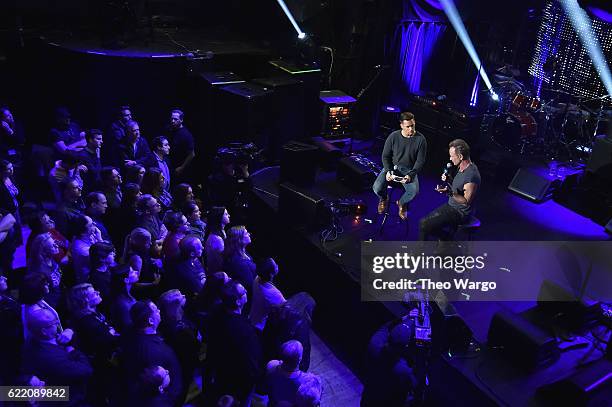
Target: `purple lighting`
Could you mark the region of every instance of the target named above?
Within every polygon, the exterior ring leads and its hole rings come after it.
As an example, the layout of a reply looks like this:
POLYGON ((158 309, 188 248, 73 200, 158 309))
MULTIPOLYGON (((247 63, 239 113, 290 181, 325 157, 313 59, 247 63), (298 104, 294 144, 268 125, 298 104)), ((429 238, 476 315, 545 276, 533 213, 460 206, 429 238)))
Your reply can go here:
POLYGON ((609 12, 605 10, 595 7, 587 7, 587 10, 595 17, 607 23, 608 23, 612 24, 612 13, 609 12))

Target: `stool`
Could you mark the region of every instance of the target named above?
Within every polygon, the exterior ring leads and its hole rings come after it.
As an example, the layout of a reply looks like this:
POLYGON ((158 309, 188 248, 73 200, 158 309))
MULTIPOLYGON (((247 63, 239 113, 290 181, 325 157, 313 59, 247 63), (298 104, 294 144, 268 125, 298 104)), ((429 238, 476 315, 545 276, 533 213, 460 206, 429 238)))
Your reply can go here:
MULTIPOLYGON (((390 214, 389 212, 391 208, 391 204, 396 202, 398 200, 393 198, 393 191, 396 190, 400 191, 399 198, 404 193, 404 189, 401 184, 393 183, 388 183, 387 188, 387 198, 389 202, 385 211, 383 214, 383 218, 378 230, 377 235, 381 236, 382 234, 388 218, 390 214)), ((406 234, 408 234, 409 229, 409 224, 406 218, 406 234)))
POLYGON ((468 237, 467 241, 472 241, 474 235, 479 229, 481 225, 480 220, 473 215, 468 215, 464 222, 458 225, 457 226, 457 232, 464 232, 468 237))

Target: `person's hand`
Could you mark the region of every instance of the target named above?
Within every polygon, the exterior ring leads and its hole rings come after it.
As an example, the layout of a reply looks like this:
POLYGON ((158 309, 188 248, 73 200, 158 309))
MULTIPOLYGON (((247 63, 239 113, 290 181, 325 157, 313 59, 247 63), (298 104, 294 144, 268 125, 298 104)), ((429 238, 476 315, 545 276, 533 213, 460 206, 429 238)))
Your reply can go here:
POLYGON ((8 123, 4 121, 2 121, 1 124, 2 128, 10 135, 14 134, 12 129, 8 123))
POLYGON ((159 285, 159 284, 161 281, 161 274, 157 273, 154 273, 154 279, 152 283, 154 285, 159 285))
POLYGON ((447 182, 448 176, 446 174, 442 174, 441 176, 441 180, 445 182, 446 180, 447 182))
POLYGON ((386 177, 386 181, 391 182, 393 180, 393 176, 391 172, 392 171, 388 171, 386 174, 385 179, 386 177))
POLYGON ((88 168, 85 165, 81 164, 77 167, 77 168, 79 172, 84 172, 84 173, 88 172, 88 168))
POLYGON ((86 137, 86 133, 83 131, 82 130, 79 134, 82 139, 84 139, 86 137))
POLYGON ((137 164, 137 162, 133 160, 124 160, 124 164, 127 166, 133 166, 137 164))
POLYGON ((437 192, 442 193, 448 193, 449 189, 448 186, 441 187, 440 185, 437 185, 435 189, 437 192))
POLYGON ((161 269, 162 267, 162 260, 158 258, 152 258, 151 260, 154 265, 158 268, 161 269))
POLYGON ((56 340, 59 345, 65 345, 69 343, 72 340, 74 333, 70 328, 64 330, 57 336, 56 340))
POLYGON ((408 175, 404 176, 399 182, 402 184, 405 184, 410 182, 411 181, 411 177, 408 175))

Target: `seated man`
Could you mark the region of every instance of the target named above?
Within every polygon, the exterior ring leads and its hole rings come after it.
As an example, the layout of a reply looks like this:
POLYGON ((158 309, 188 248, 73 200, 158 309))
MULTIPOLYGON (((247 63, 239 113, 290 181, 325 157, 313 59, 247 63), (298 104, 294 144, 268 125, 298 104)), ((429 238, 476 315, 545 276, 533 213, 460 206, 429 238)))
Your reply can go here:
POLYGON ((54 314, 46 309, 41 309, 34 312, 26 322, 31 336, 24 344, 22 355, 22 369, 24 373, 33 374, 44 379, 48 386, 70 386, 70 400, 64 405, 77 406, 83 405, 86 395, 87 382, 93 374, 93 370, 86 356, 79 351, 68 345, 61 345, 58 341, 58 320, 54 314))
POLYGON ((101 186, 101 179, 100 175, 101 169, 100 150, 103 144, 103 136, 101 131, 97 129, 92 129, 86 132, 86 147, 79 152, 75 153, 76 158, 88 169, 84 175, 83 173, 84 183, 84 189, 87 191, 91 191, 95 190, 101 186))
POLYGON ((55 166, 50 170, 49 177, 49 183, 54 194, 57 203, 61 202, 62 196, 61 185, 67 178, 71 177, 77 181, 81 189, 83 189, 83 174, 87 172, 87 167, 80 165, 78 159, 71 155, 64 155, 61 160, 56 161, 55 166))
POLYGON ((442 175, 442 180, 449 185, 435 187, 437 192, 449 194, 448 202, 437 208, 420 220, 419 227, 419 240, 423 241, 432 237, 447 240, 450 236, 445 229, 450 228, 452 235, 458 225, 462 224, 473 211, 473 202, 481 182, 480 174, 477 167, 470 159, 470 147, 463 139, 455 139, 449 145, 449 152, 450 160, 458 170, 454 178, 446 174, 442 175))
POLYGON ((57 208, 55 216, 56 224, 57 229, 70 240, 74 235, 74 231, 72 230, 72 226, 75 220, 82 215, 85 208, 85 206, 81 197, 82 191, 82 187, 78 180, 68 176, 61 185, 62 187, 62 199, 57 208))
POLYGON ((386 212, 388 204, 387 183, 394 181, 400 183, 405 191, 398 202, 399 215, 402 220, 407 219, 408 204, 418 194, 419 184, 417 175, 424 165, 427 152, 427 143, 425 138, 421 133, 416 131, 414 114, 404 111, 400 116, 400 129, 393 132, 386 138, 382 154, 383 169, 376 179, 373 185, 373 190, 379 198, 378 211, 379 215, 386 212))
POLYGON ((85 133, 81 131, 77 123, 71 121, 71 113, 65 108, 58 108, 55 113, 55 118, 56 122, 55 127, 50 130, 50 141, 57 155, 62 155, 75 153, 86 147, 85 133))

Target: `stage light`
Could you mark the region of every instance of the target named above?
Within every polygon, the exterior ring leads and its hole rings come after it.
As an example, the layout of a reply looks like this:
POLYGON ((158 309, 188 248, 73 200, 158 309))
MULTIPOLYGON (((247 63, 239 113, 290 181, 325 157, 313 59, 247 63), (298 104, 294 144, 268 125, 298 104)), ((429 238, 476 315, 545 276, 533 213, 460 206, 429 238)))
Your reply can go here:
POLYGON ((283 0, 277 0, 278 3, 293 26, 296 31, 298 35, 298 38, 302 40, 306 38, 306 33, 305 33, 301 30, 293 16, 287 6, 283 0))
POLYGON ((474 64, 479 71, 482 78, 488 90, 492 90, 492 84, 481 63, 480 59, 470 38, 458 12, 452 0, 439 0, 444 10, 444 11, 468 53, 474 64))
POLYGON ((597 72, 601 79, 607 91, 608 95, 612 95, 612 75, 608 66, 597 37, 593 33, 591 29, 592 23, 586 11, 579 6, 577 0, 560 0, 560 3, 579 37, 584 47, 587 51, 597 72))
POLYGON ((494 101, 499 101, 499 96, 495 92, 491 91, 491 99, 494 101))

